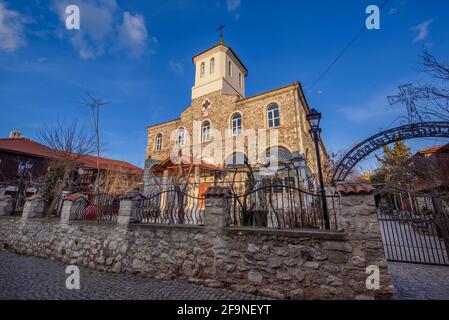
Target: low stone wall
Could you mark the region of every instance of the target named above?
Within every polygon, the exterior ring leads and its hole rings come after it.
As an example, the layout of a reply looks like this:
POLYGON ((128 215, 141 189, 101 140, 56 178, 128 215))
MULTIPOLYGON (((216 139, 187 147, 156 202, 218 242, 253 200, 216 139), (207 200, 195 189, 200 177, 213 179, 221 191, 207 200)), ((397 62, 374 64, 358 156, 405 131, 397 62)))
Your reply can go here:
MULTIPOLYGON (((69 264, 81 265, 101 271, 136 273, 159 279, 179 279, 213 287, 224 287, 243 292, 259 294, 275 298, 306 299, 391 299, 392 289, 377 222, 373 216, 375 208, 370 196, 356 196, 343 198, 342 218, 347 230, 343 232, 336 232, 313 230, 281 230, 246 228, 227 228, 223 214, 227 207, 226 202, 218 191, 206 200, 207 226, 176 226, 129 224, 123 218, 124 224, 74 221, 60 221, 56 219, 19 219, 8 217, 0 217, 0 249, 59 260, 69 264), (380 267, 380 290, 367 290, 365 283, 367 278, 366 269, 369 264, 380 267)), ((132 215, 133 209, 132 200, 127 199, 119 216, 132 215)))

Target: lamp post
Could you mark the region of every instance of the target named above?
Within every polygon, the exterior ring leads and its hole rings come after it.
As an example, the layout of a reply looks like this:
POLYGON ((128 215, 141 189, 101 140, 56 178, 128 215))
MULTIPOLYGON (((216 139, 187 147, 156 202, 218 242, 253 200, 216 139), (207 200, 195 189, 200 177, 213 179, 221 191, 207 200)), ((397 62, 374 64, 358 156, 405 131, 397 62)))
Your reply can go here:
POLYGON ((300 170, 305 167, 306 163, 306 161, 303 155, 300 155, 293 157, 290 161, 295 169, 298 183, 298 187, 301 189, 300 183, 301 177, 300 170))
POLYGON ((317 163, 318 175, 320 187, 320 191, 322 203, 322 207, 324 223, 326 229, 330 229, 330 224, 327 204, 323 178, 321 165, 321 161, 319 145, 321 129, 319 126, 321 118, 321 114, 316 109, 312 109, 308 115, 307 114, 307 119, 311 127, 310 133, 311 133, 315 146, 316 155, 317 163))

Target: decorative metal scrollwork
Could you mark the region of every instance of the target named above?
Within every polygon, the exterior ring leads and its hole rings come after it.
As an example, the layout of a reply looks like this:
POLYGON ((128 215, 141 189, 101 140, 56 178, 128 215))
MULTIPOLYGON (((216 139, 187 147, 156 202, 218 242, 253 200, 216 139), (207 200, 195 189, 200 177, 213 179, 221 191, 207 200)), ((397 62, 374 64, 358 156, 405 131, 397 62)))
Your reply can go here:
POLYGON ((416 138, 435 137, 449 138, 449 122, 420 122, 418 123, 413 123, 383 131, 369 138, 358 144, 349 151, 344 156, 338 163, 333 175, 332 181, 335 182, 345 180, 355 166, 362 160, 374 151, 397 141, 407 140, 416 138))

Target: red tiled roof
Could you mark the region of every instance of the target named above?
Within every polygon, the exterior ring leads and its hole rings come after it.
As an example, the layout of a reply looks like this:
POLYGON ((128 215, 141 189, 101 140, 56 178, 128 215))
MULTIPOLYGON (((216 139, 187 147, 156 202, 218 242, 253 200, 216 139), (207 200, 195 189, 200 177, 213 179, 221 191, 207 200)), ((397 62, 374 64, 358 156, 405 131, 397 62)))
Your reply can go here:
MULTIPOLYGON (((177 168, 178 165, 173 163, 171 159, 171 157, 169 157, 163 161, 159 164, 155 166, 152 170, 153 174, 161 174, 166 170, 172 168, 178 169, 177 168)), ((194 163, 193 165, 194 167, 198 167, 205 170, 214 171, 223 171, 220 168, 206 161, 201 159, 202 160, 198 163, 194 163)), ((190 166, 192 163, 192 157, 187 155, 183 155, 182 158, 182 162, 183 166, 190 166)))
POLYGON ((424 148, 418 151, 417 154, 423 155, 426 154, 431 154, 439 152, 444 150, 445 149, 449 149, 449 144, 445 144, 443 145, 439 145, 431 147, 424 148))
POLYGON ((355 194, 353 195, 366 194, 370 194, 377 189, 372 186, 372 185, 364 183, 352 183, 345 182, 341 183, 337 183, 337 192, 341 194, 342 195, 348 195, 355 194))
MULTIPOLYGON (((58 156, 56 151, 35 141, 25 138, 8 138, 4 139, 0 139, 0 150, 44 158, 51 159, 57 159, 58 156)), ((143 169, 126 162, 122 161, 105 158, 100 158, 99 160, 100 168, 105 170, 139 174, 143 174, 143 169)), ((96 169, 97 158, 93 156, 82 156, 81 161, 84 168, 91 169, 96 169)))
POLYGON ((414 186, 415 191, 419 192, 423 192, 430 191, 434 189, 440 188, 449 185, 449 181, 439 180, 435 180, 437 181, 420 184, 418 184, 414 186))
POLYGON ((82 194, 78 193, 74 193, 74 194, 67 195, 64 199, 64 200, 68 200, 69 201, 74 202, 80 199, 81 198, 86 199, 86 197, 82 194))

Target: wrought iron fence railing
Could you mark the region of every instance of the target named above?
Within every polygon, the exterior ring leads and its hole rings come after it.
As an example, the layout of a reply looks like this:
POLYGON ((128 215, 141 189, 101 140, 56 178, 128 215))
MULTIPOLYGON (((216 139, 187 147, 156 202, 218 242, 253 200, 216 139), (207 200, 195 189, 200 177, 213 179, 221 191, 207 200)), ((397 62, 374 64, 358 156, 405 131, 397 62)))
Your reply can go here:
POLYGON ((120 199, 117 197, 109 194, 103 193, 97 193, 95 194, 87 194, 87 200, 76 210, 76 220, 81 220, 111 221, 112 222, 117 221, 118 213, 120 205, 120 199))
MULTIPOLYGON (((325 218, 322 208, 322 200, 321 195, 314 194, 292 186, 282 185, 269 185, 257 189, 242 195, 232 194, 231 199, 230 218, 231 226, 238 227, 259 227, 285 229, 325 229, 325 218)), ((331 230, 337 230, 337 213, 340 208, 340 198, 335 195, 327 195, 326 199, 328 206, 328 213, 331 230)))
POLYGON ((136 217, 139 223, 172 224, 204 225, 205 221, 204 217, 205 205, 205 200, 204 196, 196 196, 190 192, 185 192, 175 188, 172 188, 151 194, 144 199, 139 200, 136 217))

